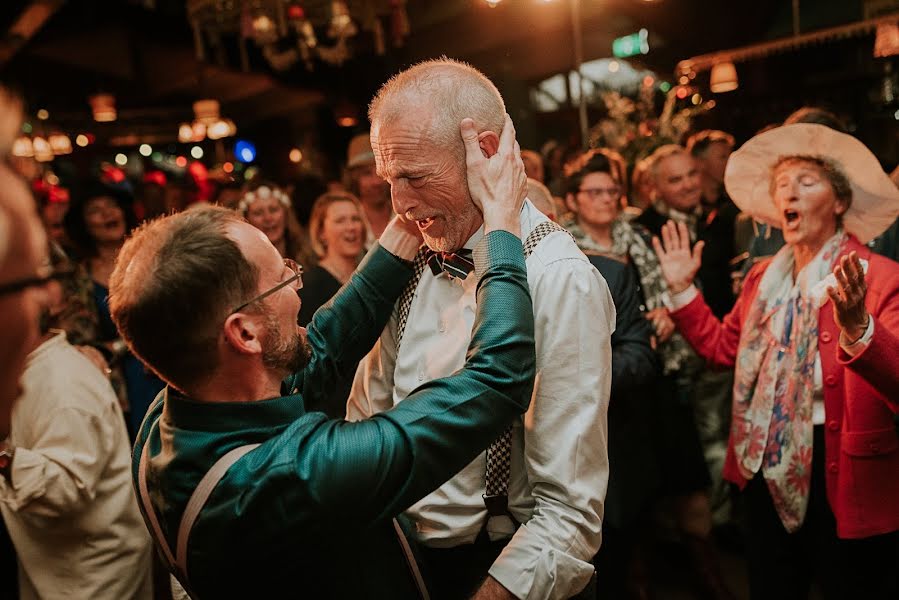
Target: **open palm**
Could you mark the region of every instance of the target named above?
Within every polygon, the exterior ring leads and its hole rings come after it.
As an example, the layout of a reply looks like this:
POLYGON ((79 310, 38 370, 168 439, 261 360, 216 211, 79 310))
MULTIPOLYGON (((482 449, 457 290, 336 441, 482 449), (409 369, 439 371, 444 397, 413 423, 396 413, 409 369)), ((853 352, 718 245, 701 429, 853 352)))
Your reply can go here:
POLYGON ((705 242, 699 241, 691 250, 689 233, 685 224, 681 223, 676 224, 670 220, 661 229, 661 242, 658 237, 653 237, 652 243, 659 260, 663 275, 672 293, 678 293, 687 289, 691 284, 701 264, 701 253, 705 242))

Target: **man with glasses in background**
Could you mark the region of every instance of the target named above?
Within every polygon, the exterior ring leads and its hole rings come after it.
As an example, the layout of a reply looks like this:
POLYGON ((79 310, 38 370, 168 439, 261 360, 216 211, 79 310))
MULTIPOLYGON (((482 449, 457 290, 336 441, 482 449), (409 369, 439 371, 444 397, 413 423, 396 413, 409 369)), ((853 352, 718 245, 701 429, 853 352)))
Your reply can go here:
POLYGON ((480 301, 467 363, 456 375, 422 385, 403 406, 359 423, 328 419, 323 413, 306 413, 305 402, 327 392, 375 344, 412 272, 411 261, 422 242, 416 228, 399 217, 393 220, 346 286, 315 315, 307 331, 297 325, 302 270, 294 263, 284 261, 265 235, 226 209, 209 205, 160 219, 140 228, 121 249, 110 285, 110 312, 130 350, 169 384, 148 412, 134 447, 132 471, 145 521, 171 570, 192 596, 204 598, 290 596, 317 598, 413 598, 425 595, 414 557, 394 517, 459 470, 527 408, 535 374, 533 315, 526 277, 518 217, 526 192, 524 167, 514 148, 514 133, 510 122, 497 157, 486 159, 475 146, 469 164, 470 191, 483 213, 488 233, 476 253, 480 301))

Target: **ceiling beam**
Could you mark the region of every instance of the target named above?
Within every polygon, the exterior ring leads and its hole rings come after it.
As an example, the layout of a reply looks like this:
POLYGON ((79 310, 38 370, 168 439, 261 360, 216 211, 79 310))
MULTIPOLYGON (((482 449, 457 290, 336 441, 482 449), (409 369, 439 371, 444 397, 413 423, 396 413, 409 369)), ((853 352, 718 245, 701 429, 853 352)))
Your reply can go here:
POLYGON ((64 4, 65 0, 36 0, 24 8, 18 18, 10 27, 0 42, 0 65, 7 63, 43 26, 50 17, 58 11, 60 7, 64 4))

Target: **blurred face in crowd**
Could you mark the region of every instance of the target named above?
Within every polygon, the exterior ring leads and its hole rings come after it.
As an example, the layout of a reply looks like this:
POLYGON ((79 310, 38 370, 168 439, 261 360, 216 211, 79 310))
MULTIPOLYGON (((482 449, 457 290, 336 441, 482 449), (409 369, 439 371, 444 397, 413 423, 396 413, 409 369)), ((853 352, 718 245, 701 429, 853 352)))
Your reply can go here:
POLYGON ((66 236, 64 225, 64 219, 69 207, 68 202, 49 202, 41 209, 41 217, 48 236, 58 243, 64 243, 66 236))
POLYGON ((0 253, 0 286, 11 285, 12 289, 0 295, 0 439, 8 435, 12 406, 20 392, 19 378, 24 370, 28 354, 37 346, 39 339, 39 318, 49 304, 48 285, 13 286, 16 282, 47 275, 48 264, 46 237, 28 191, 22 182, 5 168, 0 166, 0 216, 5 247, 0 253))
MULTIPOLYGON (((308 359, 305 328, 299 327, 297 323, 301 302, 298 292, 302 284, 301 280, 287 285, 266 298, 244 309, 247 313, 258 308, 265 325, 262 340, 262 360, 266 366, 285 375, 302 370, 308 359)), ((229 226, 229 236, 234 239, 249 262, 254 263, 259 269, 258 295, 266 292, 294 275, 272 243, 254 227, 241 222, 229 226)))
POLYGON ((84 219, 89 235, 98 245, 121 242, 126 234, 126 225, 124 211, 112 197, 100 196, 88 200, 84 206, 84 219))
POLYGON ((431 118, 426 107, 421 107, 402 118, 380 125, 377 121, 372 126, 371 139, 379 172, 390 185, 394 211, 417 224, 428 247, 436 251, 454 251, 460 249, 482 224, 482 216, 470 198, 465 171, 464 156, 460 161, 454 153, 430 140, 428 134, 431 118))
POLYGON ((247 221, 265 234, 273 244, 277 244, 284 239, 286 224, 285 208, 277 198, 271 196, 264 198, 258 198, 248 207, 246 217, 247 221))
POLYGON ((526 176, 539 182, 544 183, 544 177, 545 177, 543 161, 539 154, 533 151, 525 150, 521 152, 521 157, 524 165, 526 176))
POLYGON ((376 206, 382 206, 388 202, 390 198, 390 186, 385 180, 378 176, 375 162, 370 164, 355 167, 353 171, 353 176, 357 182, 359 200, 365 204, 376 206))
POLYGON ((848 207, 836 195, 830 180, 822 168, 815 163, 798 159, 787 159, 776 167, 772 175, 772 193, 775 204, 781 215, 781 224, 785 242, 792 245, 804 245, 817 250, 836 232, 838 215, 843 214, 848 207))
POLYGON ((365 230, 363 218, 357 205, 350 201, 336 201, 328 205, 323 221, 320 235, 322 244, 327 254, 345 257, 358 257, 362 252, 365 240, 365 230))
POLYGON ((688 154, 682 153, 668 156, 660 159, 656 167, 654 186, 657 197, 669 207, 684 212, 689 212, 697 206, 701 199, 702 189, 700 183, 700 175, 695 160, 688 154))
POLYGON ((577 192, 573 194, 568 194, 567 200, 570 208, 577 216, 578 221, 588 226, 599 227, 609 227, 619 213, 621 194, 621 186, 606 172, 594 172, 586 175, 582 180, 577 192))
POLYGON ((712 142, 706 150, 705 154, 697 159, 702 170, 702 174, 717 183, 723 183, 726 165, 732 151, 730 145, 724 142, 712 142))

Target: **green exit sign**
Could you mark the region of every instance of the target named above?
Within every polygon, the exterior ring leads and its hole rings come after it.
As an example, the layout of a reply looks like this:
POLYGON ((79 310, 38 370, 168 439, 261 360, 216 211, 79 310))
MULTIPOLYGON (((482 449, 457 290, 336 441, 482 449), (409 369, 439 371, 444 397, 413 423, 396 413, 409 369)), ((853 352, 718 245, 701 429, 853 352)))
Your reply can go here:
POLYGON ((613 40, 612 47, 613 55, 618 58, 622 58, 649 53, 648 32, 645 28, 636 33, 621 37, 613 40))

